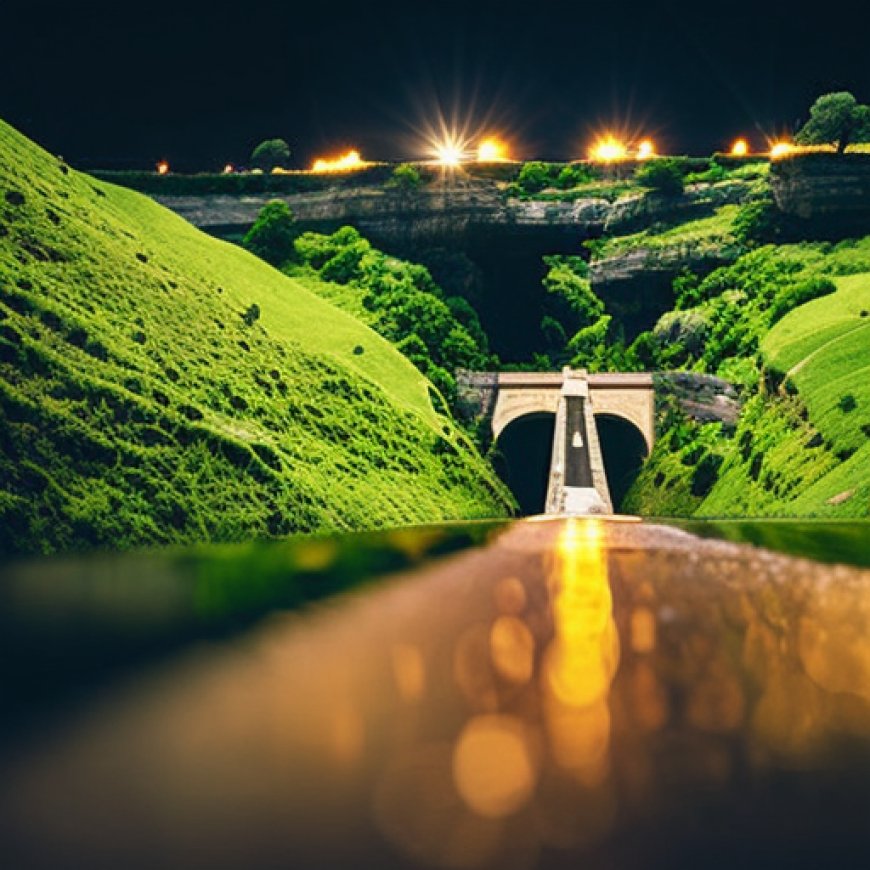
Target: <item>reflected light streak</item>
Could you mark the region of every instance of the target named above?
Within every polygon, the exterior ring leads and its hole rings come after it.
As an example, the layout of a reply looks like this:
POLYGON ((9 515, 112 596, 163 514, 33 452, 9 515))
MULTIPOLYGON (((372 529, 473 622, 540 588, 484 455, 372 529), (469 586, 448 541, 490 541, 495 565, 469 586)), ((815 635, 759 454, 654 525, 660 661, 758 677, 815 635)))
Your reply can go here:
POLYGON ((612 597, 608 581, 607 556, 603 544, 603 526, 600 520, 568 518, 557 542, 554 567, 549 579, 553 605, 555 636, 546 654, 542 676, 547 697, 547 723, 554 757, 559 765, 589 787, 601 785, 609 771, 608 753, 611 724, 607 698, 619 659, 618 637, 612 614, 612 597))

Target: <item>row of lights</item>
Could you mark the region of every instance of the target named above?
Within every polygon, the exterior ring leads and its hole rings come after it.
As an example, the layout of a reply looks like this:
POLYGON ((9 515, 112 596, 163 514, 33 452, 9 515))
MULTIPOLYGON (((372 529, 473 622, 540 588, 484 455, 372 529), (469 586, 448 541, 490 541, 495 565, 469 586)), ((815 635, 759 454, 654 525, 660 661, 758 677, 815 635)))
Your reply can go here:
MULTIPOLYGON (((454 168, 466 162, 489 163, 512 162, 507 144, 496 138, 487 138, 481 141, 474 152, 455 138, 447 138, 440 142, 433 144, 431 154, 433 163, 442 167, 454 168)), ((610 134, 598 138, 588 152, 588 160, 598 163, 612 163, 629 160, 644 160, 658 156, 654 143, 647 138, 634 143, 628 143, 610 134)), ((365 161, 358 150, 351 150, 335 157, 318 158, 314 160, 309 171, 317 173, 347 172, 362 169, 372 164, 365 161)), ((758 152, 774 159, 781 158, 796 150, 794 145, 785 141, 771 142, 767 152, 758 152)), ((729 152, 731 156, 744 157, 752 154, 748 141, 742 137, 734 142, 729 152)), ((168 161, 162 160, 156 164, 157 174, 166 175, 170 169, 168 161)), ((237 171, 232 164, 227 164, 222 172, 229 174, 237 171)), ((281 173, 287 171, 276 168, 272 172, 281 173)))

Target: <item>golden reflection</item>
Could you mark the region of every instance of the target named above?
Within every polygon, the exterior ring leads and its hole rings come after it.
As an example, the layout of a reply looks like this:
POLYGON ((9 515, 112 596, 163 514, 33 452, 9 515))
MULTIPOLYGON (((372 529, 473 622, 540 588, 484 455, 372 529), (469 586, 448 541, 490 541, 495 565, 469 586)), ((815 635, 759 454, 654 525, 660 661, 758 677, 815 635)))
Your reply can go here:
POLYGON ((543 671, 545 714, 552 755, 557 765, 587 787, 594 788, 603 784, 608 776, 611 717, 607 699, 619 660, 619 641, 612 613, 612 598, 608 580, 607 557, 603 544, 603 526, 600 520, 568 518, 556 543, 554 567, 548 579, 553 602, 554 638, 545 655, 543 671))
POLYGON ((630 642, 633 652, 643 654, 652 652, 656 645, 656 622, 654 614, 649 608, 639 607, 632 612, 630 623, 630 642))
POLYGON ((497 611, 506 615, 518 616, 526 609, 527 597, 524 586, 517 577, 505 577, 498 581, 493 590, 494 603, 497 611))
POLYGON ((516 717, 504 715, 486 715, 473 718, 465 727, 456 744, 453 756, 453 777, 458 792, 470 809, 483 817, 500 818, 513 814, 526 804, 533 792, 537 777, 537 771, 532 746, 522 721, 516 717))
POLYGON ((492 659, 495 669, 501 676, 510 682, 521 684, 529 682, 533 673, 535 644, 533 636, 523 621, 513 616, 500 616, 493 624, 490 633, 490 644, 492 659))
POLYGON ((412 644, 399 643, 393 646, 391 650, 393 673, 397 689, 402 699, 408 702, 418 701, 424 694, 426 681, 425 663, 420 649, 412 644))

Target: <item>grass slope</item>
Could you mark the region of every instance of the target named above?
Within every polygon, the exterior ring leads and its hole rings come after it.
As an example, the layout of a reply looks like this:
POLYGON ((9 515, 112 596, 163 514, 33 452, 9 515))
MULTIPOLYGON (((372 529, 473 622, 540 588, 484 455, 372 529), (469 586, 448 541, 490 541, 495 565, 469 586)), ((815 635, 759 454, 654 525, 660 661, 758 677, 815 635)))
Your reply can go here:
MULTIPOLYGON (((672 433, 659 445, 638 479, 631 496, 631 508, 647 513, 711 516, 766 516, 865 517, 870 515, 870 241, 870 237, 833 245, 822 243, 787 244, 751 255, 761 283, 764 263, 788 263, 792 279, 823 277, 833 280, 836 292, 799 305, 771 327, 748 320, 758 337, 758 360, 772 375, 766 388, 749 397, 733 436, 725 439, 717 423, 701 426, 682 441, 672 433), (697 456, 715 452, 723 462, 710 492, 692 492, 697 456)), ((749 299, 739 302, 748 311, 749 299)))
POLYGON ((305 530, 352 529, 504 514, 511 497, 451 420, 434 409, 428 382, 394 348, 357 320, 240 249, 208 237, 145 197, 74 172, 0 121, 0 550, 51 551, 201 540, 235 540, 305 530))

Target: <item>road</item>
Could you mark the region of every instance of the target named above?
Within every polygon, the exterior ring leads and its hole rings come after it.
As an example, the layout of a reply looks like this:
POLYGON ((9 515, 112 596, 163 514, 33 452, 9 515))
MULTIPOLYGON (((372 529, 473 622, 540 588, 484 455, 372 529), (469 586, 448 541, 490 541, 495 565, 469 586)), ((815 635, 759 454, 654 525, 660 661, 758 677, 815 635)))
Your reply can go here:
POLYGON ((796 559, 645 523, 594 519, 540 518, 510 525, 487 544, 299 612, 274 613, 236 635, 179 651, 54 720, 52 727, 23 739, 0 771, 0 818, 5 867, 294 867, 568 868, 868 866, 870 845, 870 571, 796 559))

